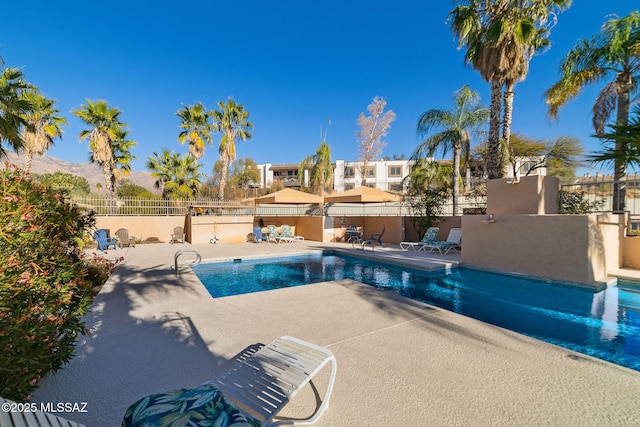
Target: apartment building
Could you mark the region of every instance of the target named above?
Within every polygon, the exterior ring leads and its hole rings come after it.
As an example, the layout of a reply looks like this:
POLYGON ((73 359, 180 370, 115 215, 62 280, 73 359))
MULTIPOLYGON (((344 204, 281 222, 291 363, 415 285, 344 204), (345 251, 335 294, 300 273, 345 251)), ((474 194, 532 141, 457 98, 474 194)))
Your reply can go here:
MULTIPOLYGON (((336 160, 333 164, 333 173, 334 179, 332 192, 343 192, 361 186, 364 178, 364 185, 386 191, 403 192, 403 181, 409 174, 414 161, 404 159, 402 160, 384 160, 369 162, 365 170, 363 162, 355 161, 336 160)), ((309 170, 305 170, 302 177, 298 176, 299 164, 278 164, 267 163, 256 165, 260 171, 261 181, 258 188, 268 188, 274 183, 279 182, 286 188, 300 189, 303 183, 308 186, 309 180, 309 170)), ((534 159, 521 159, 515 164, 519 176, 525 176, 533 166, 539 162, 534 159)), ((477 169, 475 172, 462 173, 464 179, 471 181, 484 178, 475 175, 483 173, 477 169)), ((533 175, 546 175, 546 168, 542 167, 529 172, 533 175)), ((513 168, 509 166, 505 170, 507 178, 514 178, 513 168)), ((445 164, 451 162, 450 160, 440 161, 445 164)))
MULTIPOLYGON (((365 171, 363 162, 353 162, 342 160, 336 160, 333 164, 333 173, 334 179, 332 191, 337 192, 342 192, 362 185, 364 175, 364 185, 387 191, 402 191, 402 181, 409 174, 412 162, 408 160, 388 160, 369 162, 365 171)), ((299 164, 275 164, 267 163, 256 165, 260 171, 261 179, 260 188, 270 187, 274 182, 279 182, 286 188, 300 189, 302 183, 309 185, 309 170, 305 170, 302 177, 298 177, 299 164)))

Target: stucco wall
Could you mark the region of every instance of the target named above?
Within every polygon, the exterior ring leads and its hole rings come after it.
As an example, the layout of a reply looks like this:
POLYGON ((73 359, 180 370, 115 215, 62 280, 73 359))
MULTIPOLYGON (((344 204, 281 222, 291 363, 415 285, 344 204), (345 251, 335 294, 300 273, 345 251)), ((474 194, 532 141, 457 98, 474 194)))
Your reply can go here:
POLYGON ((185 227, 185 217, 181 216, 96 216, 96 228, 101 229, 109 229, 112 237, 118 229, 123 228, 127 229, 130 235, 134 236, 140 240, 158 240, 162 242, 168 242, 175 226, 185 227))
POLYGON ((636 269, 640 269, 640 236, 635 237, 623 237, 623 259, 622 266, 626 268, 636 269))
POLYGON ((545 176, 537 176, 521 177, 518 183, 514 183, 514 179, 495 179, 487 181, 487 214, 501 214, 505 215, 528 214, 557 214, 559 206, 559 182, 558 178, 545 176))
POLYGON ((495 222, 488 222, 486 216, 462 216, 463 238, 462 262, 467 265, 496 270, 546 277, 559 280, 589 284, 603 280, 609 270, 616 268, 620 265, 620 219, 617 215, 494 215, 495 222))

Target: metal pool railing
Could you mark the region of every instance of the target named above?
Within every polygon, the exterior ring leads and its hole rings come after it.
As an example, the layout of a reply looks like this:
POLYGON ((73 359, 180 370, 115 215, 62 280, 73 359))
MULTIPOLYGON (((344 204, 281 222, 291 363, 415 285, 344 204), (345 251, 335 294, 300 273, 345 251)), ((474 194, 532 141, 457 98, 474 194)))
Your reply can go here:
POLYGON ((201 255, 197 251, 193 250, 180 250, 175 253, 174 258, 174 269, 177 275, 179 275, 179 269, 178 260, 181 255, 188 254, 193 254, 197 257, 193 260, 184 264, 186 266, 192 267, 200 264, 201 260, 201 255))

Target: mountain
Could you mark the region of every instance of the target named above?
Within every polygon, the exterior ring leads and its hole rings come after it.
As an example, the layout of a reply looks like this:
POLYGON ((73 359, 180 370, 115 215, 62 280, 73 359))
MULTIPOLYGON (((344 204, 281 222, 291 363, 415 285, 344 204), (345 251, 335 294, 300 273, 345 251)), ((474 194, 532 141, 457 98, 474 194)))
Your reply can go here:
MULTIPOLYGON (((84 163, 80 163, 68 162, 54 157, 46 156, 34 157, 32 163, 31 172, 37 174, 54 173, 58 171, 86 178, 94 191, 98 183, 104 186, 104 177, 101 168, 96 164, 88 162, 84 163)), ((132 171, 130 174, 123 178, 143 187, 156 194, 159 194, 159 190, 154 188, 153 184, 155 180, 149 171, 132 171)), ((22 167, 24 160, 23 156, 7 150, 7 158, 0 159, 0 167, 4 167, 4 162, 7 161, 12 164, 22 167)))

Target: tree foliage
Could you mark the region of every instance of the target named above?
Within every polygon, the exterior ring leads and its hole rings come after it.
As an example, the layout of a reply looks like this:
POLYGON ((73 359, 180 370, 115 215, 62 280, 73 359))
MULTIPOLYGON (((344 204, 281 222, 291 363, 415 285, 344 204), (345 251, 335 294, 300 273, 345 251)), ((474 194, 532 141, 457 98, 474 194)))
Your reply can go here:
POLYGON ((0 278, 0 373, 0 395, 15 400, 23 400, 31 393, 39 379, 48 373, 58 369, 72 357, 76 336, 86 330, 81 318, 86 313, 93 298, 93 283, 89 280, 87 267, 82 259, 79 244, 85 231, 92 227, 95 221, 92 215, 84 214, 65 200, 64 193, 33 182, 24 174, 12 167, 0 171, 0 278))
POLYGON ((386 103, 385 99, 376 96, 367 108, 370 116, 366 116, 361 112, 356 123, 361 128, 356 133, 359 145, 358 144, 359 161, 363 163, 361 174, 362 180, 361 186, 366 184, 366 172, 368 163, 376 160, 380 157, 382 150, 386 144, 382 139, 387 133, 396 116, 392 109, 383 113, 386 103))

